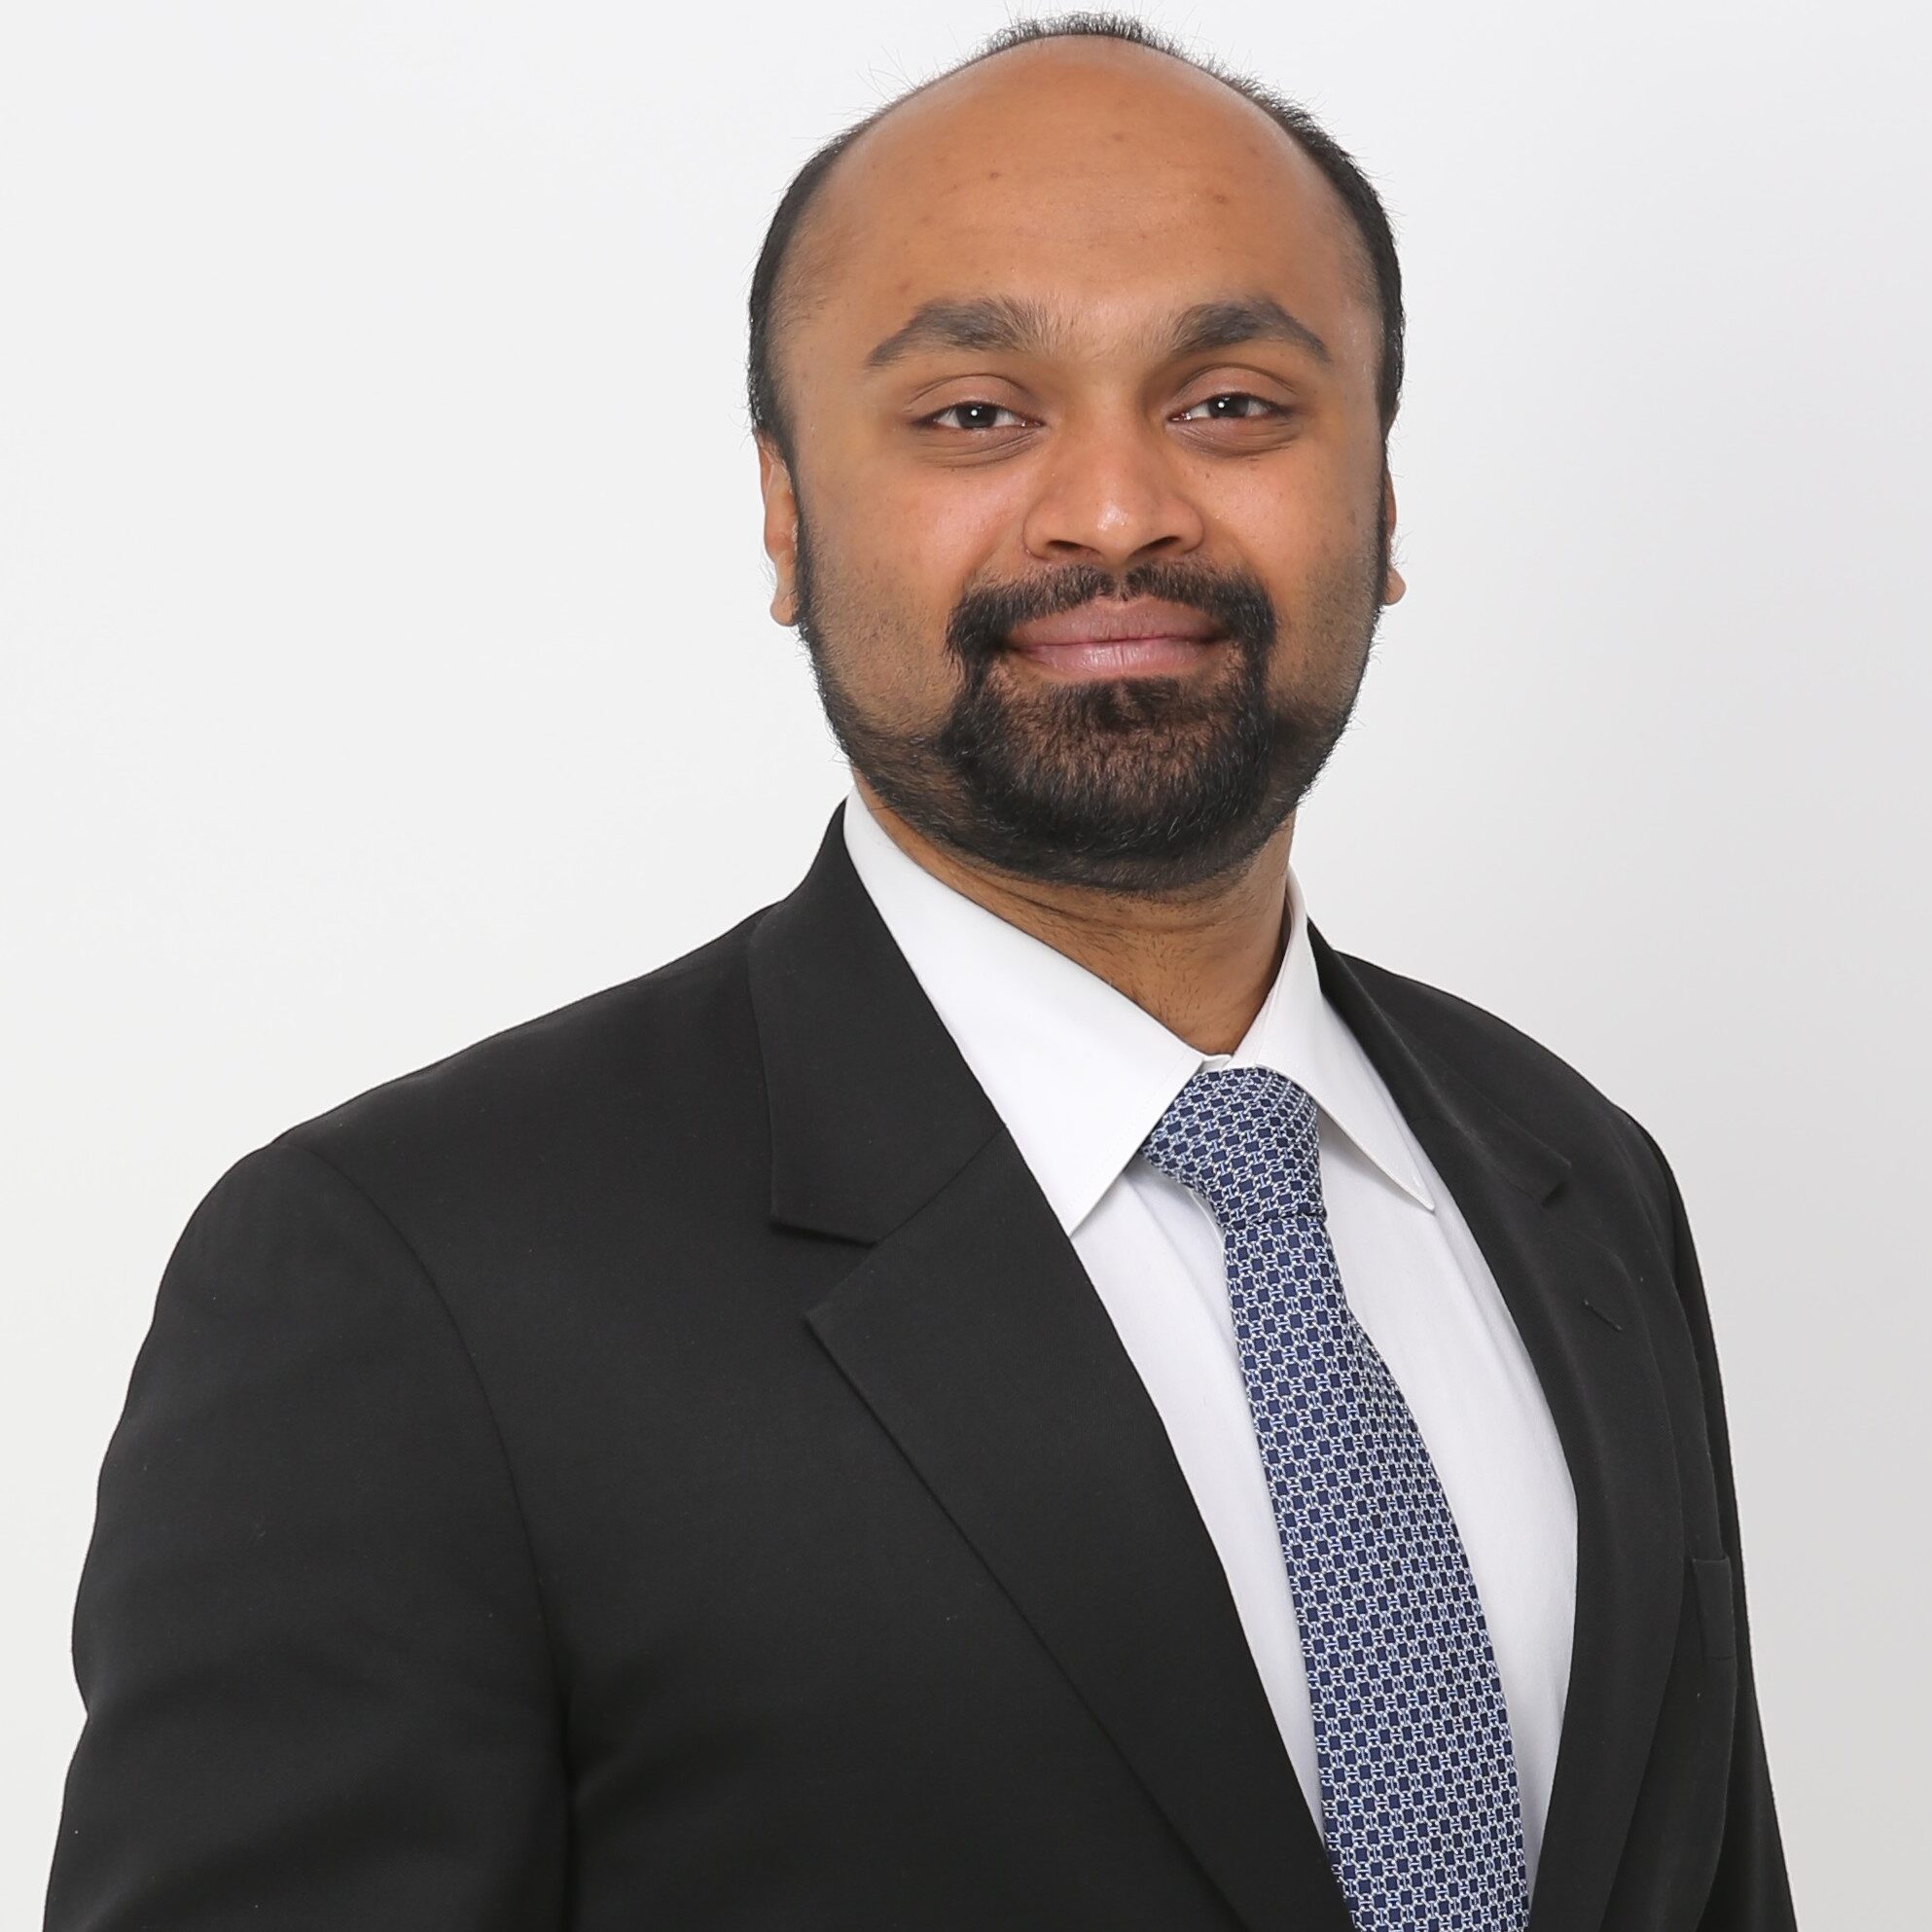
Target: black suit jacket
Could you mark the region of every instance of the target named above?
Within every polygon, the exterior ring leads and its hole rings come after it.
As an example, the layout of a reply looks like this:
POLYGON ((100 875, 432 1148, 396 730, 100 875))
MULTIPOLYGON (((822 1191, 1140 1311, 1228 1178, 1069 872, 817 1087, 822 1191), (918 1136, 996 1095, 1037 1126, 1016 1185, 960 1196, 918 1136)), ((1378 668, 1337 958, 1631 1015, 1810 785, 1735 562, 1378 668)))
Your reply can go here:
MULTIPOLYGON (((103 1470, 73 1635, 87 1722, 70 1769, 47 1911, 50 1932, 1347 1932, 1347 1915, 1256 1674, 1220 1564, 1154 1408, 1067 1238, 854 875, 836 815, 794 893, 675 962, 365 1093, 239 1160, 197 1208, 168 1266, 103 1470)), ((1311 931, 1323 989, 1360 1038, 1471 1224, 1532 1354, 1568 1455, 1581 1519, 1574 1664, 1530 1932, 1778 1932, 1793 1922, 1753 1689, 1732 1477, 1706 1306, 1677 1188, 1647 1133, 1548 1051, 1457 998, 1338 953, 1311 931)))

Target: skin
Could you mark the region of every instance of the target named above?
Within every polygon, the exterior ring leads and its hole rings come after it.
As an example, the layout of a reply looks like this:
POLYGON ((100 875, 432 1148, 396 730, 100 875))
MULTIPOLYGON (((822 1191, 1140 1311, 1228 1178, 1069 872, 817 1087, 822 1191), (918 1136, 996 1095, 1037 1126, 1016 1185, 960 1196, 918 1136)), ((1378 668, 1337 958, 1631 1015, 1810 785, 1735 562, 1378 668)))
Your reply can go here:
MULTIPOLYGON (((948 616, 964 590, 1085 564, 1118 576, 1158 559, 1253 573, 1280 613, 1269 689, 1350 702, 1364 668, 1377 609, 1406 589, 1375 528, 1396 520, 1374 388, 1380 331, 1361 248, 1340 200, 1314 165, 1258 108, 1184 64, 1126 44, 1055 40, 1010 50, 913 95, 845 150, 788 262, 777 360, 795 462, 760 437, 765 546, 774 571, 773 619, 795 625, 801 504, 808 512, 814 609, 841 684, 867 714, 904 730, 938 720, 960 679, 945 646, 948 616), (991 293, 1049 305, 1063 325, 1050 351, 923 348, 876 370, 866 357, 926 300, 991 293), (1270 296, 1329 345, 1326 363, 1292 343, 1254 339, 1175 361, 1154 347, 1156 325, 1202 300, 1249 293, 1270 296), (1363 605, 1352 624, 1332 618, 1344 591, 1363 605), (927 422, 931 414, 969 401, 997 406, 927 422), (1247 395, 1287 411, 1208 403, 1247 395)), ((854 782, 895 842, 944 881, 1104 979, 1201 1053, 1231 1052, 1249 1028, 1279 967, 1294 812, 1216 877, 1127 892, 1020 876, 924 836, 854 772, 854 782)), ((1000 655, 999 675, 1022 681, 1059 675, 1018 653, 1000 655)), ((1184 675, 1212 678, 1225 656, 1184 675)))

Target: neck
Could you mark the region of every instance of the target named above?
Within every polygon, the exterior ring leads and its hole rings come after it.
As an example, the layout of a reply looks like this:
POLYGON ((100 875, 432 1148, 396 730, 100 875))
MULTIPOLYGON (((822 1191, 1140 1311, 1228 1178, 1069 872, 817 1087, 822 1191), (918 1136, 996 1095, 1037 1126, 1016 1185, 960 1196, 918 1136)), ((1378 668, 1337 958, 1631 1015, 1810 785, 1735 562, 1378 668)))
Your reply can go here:
POLYGON ((1287 870, 1295 821, 1293 813, 1245 865, 1184 895, 1148 897, 1021 878, 992 870, 928 840, 877 797, 864 777, 853 773, 856 787, 883 829, 901 849, 943 882, 1097 975, 1201 1054, 1232 1053, 1258 1014, 1278 970, 1287 935, 1287 870))

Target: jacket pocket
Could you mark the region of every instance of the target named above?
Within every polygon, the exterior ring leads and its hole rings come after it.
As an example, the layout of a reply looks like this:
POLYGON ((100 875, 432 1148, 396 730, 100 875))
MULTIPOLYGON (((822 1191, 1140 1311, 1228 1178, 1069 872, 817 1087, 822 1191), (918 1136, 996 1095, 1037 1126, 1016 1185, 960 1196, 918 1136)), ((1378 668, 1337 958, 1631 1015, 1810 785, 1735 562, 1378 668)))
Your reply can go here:
POLYGON ((1727 1659, 1735 1657, 1735 1602, 1732 1562, 1728 1556, 1693 1557, 1691 1561, 1705 1657, 1712 1659, 1727 1659))

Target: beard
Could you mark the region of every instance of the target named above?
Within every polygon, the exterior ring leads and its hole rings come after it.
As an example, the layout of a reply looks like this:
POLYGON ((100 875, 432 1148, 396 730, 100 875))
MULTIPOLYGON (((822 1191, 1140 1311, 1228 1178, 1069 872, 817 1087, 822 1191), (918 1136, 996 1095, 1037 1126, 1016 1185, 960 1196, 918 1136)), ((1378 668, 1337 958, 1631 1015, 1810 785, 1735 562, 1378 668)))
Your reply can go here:
POLYGON ((829 728, 849 764, 901 817, 932 842, 1020 878, 1143 895, 1186 889, 1222 877, 1250 859, 1293 813, 1318 777, 1350 719, 1378 624, 1387 537, 1385 498, 1377 509, 1374 547, 1314 585, 1296 625, 1301 661, 1312 667, 1300 689, 1271 695, 1268 683, 1280 626, 1272 599, 1253 574, 1169 560, 1151 562, 1121 577, 1090 565, 964 592, 949 616, 945 642, 959 687, 933 724, 903 729, 868 713, 841 672, 828 617, 807 518, 799 504, 795 567, 796 628, 806 647, 829 728), (1201 612, 1227 640, 1212 649, 1228 662, 1178 676, 1119 676, 1061 681, 1019 664, 1007 639, 1015 626, 1112 595, 1158 598, 1201 612))

